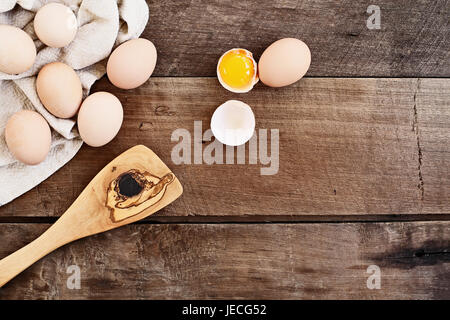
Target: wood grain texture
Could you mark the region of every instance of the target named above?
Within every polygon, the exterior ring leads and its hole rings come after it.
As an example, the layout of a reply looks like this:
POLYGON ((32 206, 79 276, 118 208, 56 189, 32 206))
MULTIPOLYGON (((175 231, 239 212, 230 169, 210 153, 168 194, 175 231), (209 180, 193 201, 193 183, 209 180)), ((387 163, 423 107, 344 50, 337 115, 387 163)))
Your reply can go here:
POLYGON ((415 100, 415 109, 417 113, 417 120, 415 123, 415 129, 417 133, 417 141, 420 151, 421 161, 417 164, 420 166, 423 179, 422 186, 424 190, 425 206, 429 203, 435 203, 440 209, 446 207, 450 202, 450 94, 450 89, 442 82, 437 80, 429 79, 425 81, 418 79, 415 100), (434 187, 439 184, 439 188, 434 187))
POLYGON ((201 0, 185 1, 167 0, 149 1, 150 19, 143 36, 153 41, 158 49, 158 62, 155 72, 156 76, 215 76, 217 62, 222 53, 232 48, 241 47, 250 50, 258 60, 262 53, 272 42, 285 37, 296 37, 306 42, 312 51, 312 65, 307 75, 316 76, 450 77, 450 28, 449 21, 450 3, 445 0, 418 0, 414 1, 402 0, 357 1, 349 0, 342 1, 326 0, 267 0, 259 1, 201 0), (377 4, 381 10, 381 30, 369 30, 365 24, 370 15, 366 12, 368 5, 377 4))
MULTIPOLYGON (((78 241, 56 251, 31 267, 0 290, 0 299, 183 299, 218 299, 222 298, 245 299, 354 299, 450 299, 450 222, 413 222, 411 223, 301 224, 286 225, 280 224, 130 225, 78 241), (66 285, 69 276, 66 272, 67 267, 75 264, 81 268, 81 290, 69 290, 66 285), (367 267, 374 264, 381 268, 381 290, 369 290, 366 285, 368 276, 367 267)), ((4 256, 32 239, 43 231, 48 225, 10 224, 0 226, 0 242, 8 245, 0 246, 0 256, 4 256)))
MULTIPOLYGON (((0 216, 58 216, 65 211, 96 173, 118 154, 137 144, 147 145, 171 168, 184 187, 184 196, 157 214, 159 216, 250 216, 267 215, 290 216, 420 214, 450 214, 449 131, 450 80, 438 79, 304 79, 292 87, 270 90, 258 84, 250 93, 242 95, 230 93, 221 88, 216 79, 204 78, 154 78, 146 85, 133 91, 115 91, 124 105, 125 115, 123 127, 114 141, 102 148, 83 147, 76 157, 57 173, 23 196, 0 208, 0 216), (205 164, 175 165, 171 159, 171 152, 176 143, 171 141, 171 133, 178 128, 185 128, 193 134, 194 120, 202 121, 204 130, 208 129, 211 115, 216 107, 231 98, 242 99, 252 107, 256 115, 257 128, 280 129, 279 170, 277 175, 261 176, 260 169, 263 165, 209 165, 205 164)), ((114 91, 112 85, 104 79, 96 85, 95 90, 114 91)))
POLYGON ((49 253, 66 244, 82 238, 113 229, 139 220, 158 211, 178 198, 182 193, 182 188, 180 182, 154 152, 141 144, 126 151, 113 160, 99 172, 75 201, 61 217, 50 228, 34 241, 8 256, 0 260, 0 288, 9 281, 31 265, 49 253), (134 186, 139 185, 139 188, 130 188, 134 180, 134 186))

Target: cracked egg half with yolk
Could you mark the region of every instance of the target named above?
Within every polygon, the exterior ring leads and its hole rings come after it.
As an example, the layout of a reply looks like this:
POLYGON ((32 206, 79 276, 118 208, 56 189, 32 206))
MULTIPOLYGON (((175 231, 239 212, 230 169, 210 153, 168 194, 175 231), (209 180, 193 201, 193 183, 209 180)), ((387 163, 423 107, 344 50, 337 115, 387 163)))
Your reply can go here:
POLYGON ((245 49, 235 48, 224 53, 219 60, 217 67, 217 76, 219 81, 224 88, 235 93, 244 93, 250 91, 259 80, 257 72, 257 64, 253 57, 252 53, 245 49))

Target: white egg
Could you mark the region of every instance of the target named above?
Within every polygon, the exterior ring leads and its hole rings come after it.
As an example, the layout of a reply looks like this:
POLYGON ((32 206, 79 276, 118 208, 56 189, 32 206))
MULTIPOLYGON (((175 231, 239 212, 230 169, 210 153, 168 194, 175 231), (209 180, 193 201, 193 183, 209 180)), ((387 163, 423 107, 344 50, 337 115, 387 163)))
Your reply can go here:
POLYGON ((255 116, 249 105, 237 100, 229 100, 217 108, 214 113, 211 120, 211 129, 213 134, 217 140, 226 145, 235 146, 241 145, 250 140, 254 133, 255 127, 255 116))

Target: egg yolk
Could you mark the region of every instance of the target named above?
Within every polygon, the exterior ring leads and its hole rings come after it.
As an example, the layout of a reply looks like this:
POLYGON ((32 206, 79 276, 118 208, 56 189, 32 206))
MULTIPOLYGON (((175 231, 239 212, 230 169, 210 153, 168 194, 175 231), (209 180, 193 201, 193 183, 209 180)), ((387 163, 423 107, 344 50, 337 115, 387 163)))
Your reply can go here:
POLYGON ((244 89, 248 87, 253 81, 255 74, 255 68, 253 60, 246 51, 242 50, 234 50, 229 52, 223 56, 219 65, 219 70, 220 76, 223 82, 229 86, 235 89, 244 89))

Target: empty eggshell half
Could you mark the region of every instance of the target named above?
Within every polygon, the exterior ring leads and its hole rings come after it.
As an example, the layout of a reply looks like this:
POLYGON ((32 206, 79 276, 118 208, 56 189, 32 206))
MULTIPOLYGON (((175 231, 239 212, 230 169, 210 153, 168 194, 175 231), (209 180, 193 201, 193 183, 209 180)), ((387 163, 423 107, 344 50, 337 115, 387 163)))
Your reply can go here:
POLYGON ((44 161, 50 149, 51 143, 51 132, 48 124, 44 118, 39 113, 28 110, 22 110, 11 116, 6 125, 5 132, 5 137, 8 148, 15 158, 23 163, 30 165, 36 165, 44 161))
POLYGON ((123 118, 123 110, 122 105, 118 98, 107 92, 97 92, 86 98, 81 106, 78 116, 78 127, 81 137, 86 144, 93 147, 100 147, 110 142, 118 133, 122 124, 123 118))
POLYGON ((211 129, 213 134, 217 140, 226 145, 233 146, 241 145, 250 140, 254 133, 255 127, 255 116, 249 105, 237 100, 229 100, 217 108, 214 113, 211 120, 211 129))
POLYGON ((154 70, 157 59, 157 52, 155 47, 152 42, 146 39, 139 38, 127 41, 115 49, 109 58, 107 65, 107 74, 110 81, 117 87, 123 89, 133 89, 138 87, 145 83, 150 77, 154 70))
POLYGON ((44 66, 39 73, 36 82, 36 87, 39 98, 48 111, 57 117, 62 118, 71 118, 76 114, 80 106, 82 99, 82 87, 80 79, 74 70, 69 66, 60 62, 54 62, 44 66))
POLYGON ((34 19, 34 27, 36 34, 41 41, 49 47, 60 48, 67 46, 72 42, 76 35, 78 27, 77 18, 70 8, 62 4, 53 2, 43 6, 38 11, 34 19))
POLYGON ((258 65, 259 79, 266 85, 272 87, 283 87, 294 83, 302 78, 306 74, 311 62, 311 54, 307 45, 300 40, 293 38, 286 38, 277 41, 270 45, 263 53, 259 61, 258 65))
POLYGON ((34 63, 36 56, 36 48, 32 39, 26 32, 16 27, 8 25, 0 25, 0 71, 12 75, 19 74, 24 72, 31 68, 34 63))

